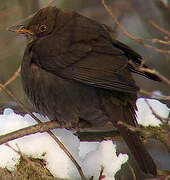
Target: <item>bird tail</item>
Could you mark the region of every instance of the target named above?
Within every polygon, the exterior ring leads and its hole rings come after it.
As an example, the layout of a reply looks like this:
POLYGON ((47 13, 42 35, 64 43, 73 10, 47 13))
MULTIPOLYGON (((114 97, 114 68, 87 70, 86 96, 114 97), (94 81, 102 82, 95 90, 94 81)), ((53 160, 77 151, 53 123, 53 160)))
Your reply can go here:
MULTIPOLYGON (((131 152, 138 164, 141 169, 147 174, 149 173, 150 174, 156 175, 157 173, 156 165, 155 164, 152 158, 146 149, 141 140, 136 133, 130 130, 126 127, 121 125, 117 125, 117 127, 121 135, 129 148, 131 152)), ((124 110, 124 114, 125 118, 131 118, 127 110, 124 110)))
POLYGON ((155 175, 157 174, 157 169, 155 164, 152 158, 144 146, 142 142, 136 133, 120 123, 117 122, 120 121, 121 121, 126 123, 135 127, 137 124, 134 108, 133 108, 129 105, 123 105, 116 103, 115 104, 116 97, 115 100, 112 100, 104 98, 105 103, 104 105, 107 115, 108 113, 110 117, 113 124, 118 130, 129 148, 132 154, 137 162, 139 166, 146 174, 150 174, 155 175))

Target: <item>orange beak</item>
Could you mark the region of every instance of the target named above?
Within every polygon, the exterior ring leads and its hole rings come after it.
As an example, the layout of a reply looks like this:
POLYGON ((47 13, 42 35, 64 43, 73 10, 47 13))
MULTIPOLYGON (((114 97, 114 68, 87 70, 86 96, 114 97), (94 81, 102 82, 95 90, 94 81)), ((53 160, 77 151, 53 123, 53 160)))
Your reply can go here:
POLYGON ((21 34, 26 34, 30 36, 31 35, 33 35, 33 32, 25 28, 24 25, 14 25, 16 26, 12 26, 7 29, 9 31, 10 31, 21 34))

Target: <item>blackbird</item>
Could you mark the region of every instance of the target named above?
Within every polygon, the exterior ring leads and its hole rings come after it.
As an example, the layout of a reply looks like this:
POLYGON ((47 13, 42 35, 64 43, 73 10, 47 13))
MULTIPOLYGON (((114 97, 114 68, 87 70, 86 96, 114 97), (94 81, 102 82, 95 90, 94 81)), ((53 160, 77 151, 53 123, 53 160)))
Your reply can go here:
MULTIPOLYGON (((27 25, 19 25, 9 28, 9 30, 19 33, 25 34, 28 39, 28 43, 24 55, 22 62, 21 71, 22 82, 24 90, 29 100, 37 109, 39 113, 46 115, 52 120, 56 120, 60 122, 69 122, 78 123, 82 121, 86 122, 92 127, 104 126, 106 123, 110 122, 117 128, 142 170, 146 173, 156 175, 157 171, 156 166, 137 134, 124 126, 118 122, 123 122, 135 127, 138 125, 136 119, 135 110, 137 109, 135 104, 137 97, 138 87, 135 83, 132 77, 132 72, 140 74, 150 79, 158 81, 161 80, 156 76, 146 72, 139 72, 136 67, 140 66, 142 62, 142 57, 126 45, 113 38, 114 31, 106 25, 100 23, 79 14, 73 11, 64 10, 51 6, 39 10, 32 18, 27 25)), ((142 65, 146 68, 148 66, 142 65)))

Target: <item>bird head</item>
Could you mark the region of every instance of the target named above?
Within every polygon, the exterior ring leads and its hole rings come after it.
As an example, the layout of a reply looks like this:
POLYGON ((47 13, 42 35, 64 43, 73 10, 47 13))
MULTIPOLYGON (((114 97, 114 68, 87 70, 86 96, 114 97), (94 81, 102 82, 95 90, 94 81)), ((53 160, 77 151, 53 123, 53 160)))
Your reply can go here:
POLYGON ((59 11, 60 10, 55 7, 50 7, 43 8, 38 11, 32 18, 28 24, 24 25, 17 25, 9 27, 8 30, 14 32, 21 34, 25 34, 29 41, 30 42, 36 39, 47 35, 51 33, 55 27, 54 27, 56 23, 56 18, 59 11))

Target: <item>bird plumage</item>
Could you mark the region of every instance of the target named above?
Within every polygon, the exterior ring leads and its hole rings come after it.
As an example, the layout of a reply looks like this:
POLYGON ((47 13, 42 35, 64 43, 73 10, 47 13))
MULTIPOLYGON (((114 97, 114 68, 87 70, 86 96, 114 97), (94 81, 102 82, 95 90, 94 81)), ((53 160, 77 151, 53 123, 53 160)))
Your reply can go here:
POLYGON ((109 121, 117 128, 137 161, 140 167, 145 173, 156 174, 156 166, 151 157, 145 148, 137 134, 120 125, 119 120, 135 127, 137 126, 135 114, 137 93, 139 89, 132 77, 131 73, 134 72, 145 76, 151 79, 160 81, 158 77, 149 73, 140 72, 130 64, 130 60, 137 66, 141 66, 141 56, 124 44, 113 38, 113 32, 109 27, 81 15, 75 12, 62 10, 54 7, 48 7, 39 11, 25 27, 28 30, 33 33, 31 42, 27 45, 22 62, 22 81, 25 92, 28 98, 41 114, 47 115, 52 120, 78 122, 82 119, 92 126, 102 126, 109 121))

